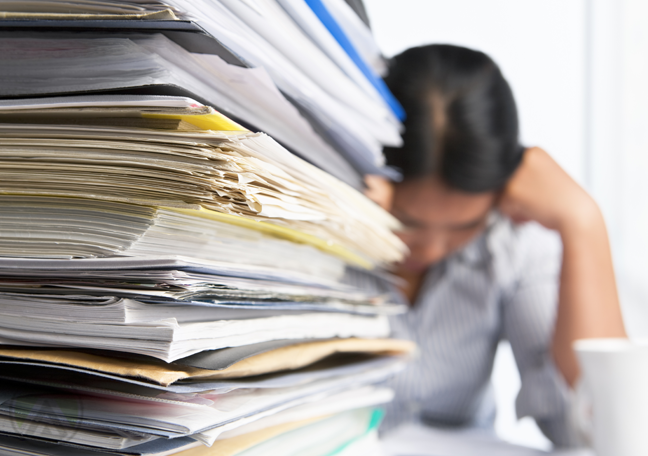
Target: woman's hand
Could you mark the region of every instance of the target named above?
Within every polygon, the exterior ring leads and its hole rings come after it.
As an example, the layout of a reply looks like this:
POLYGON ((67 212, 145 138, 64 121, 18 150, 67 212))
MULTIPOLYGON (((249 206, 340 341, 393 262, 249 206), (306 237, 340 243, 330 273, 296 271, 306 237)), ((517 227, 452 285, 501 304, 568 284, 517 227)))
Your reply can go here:
POLYGON ((606 337, 626 337, 624 326, 619 305, 608 237, 603 217, 595 201, 542 149, 534 148, 526 150, 522 163, 512 177, 502 193, 499 204, 500 211, 516 222, 534 220, 547 228, 559 231, 563 245, 562 265, 560 275, 559 305, 552 347, 553 356, 557 366, 569 384, 573 386, 579 375, 578 363, 572 348, 573 343, 576 339, 606 337))
POLYGON ((499 207, 501 212, 517 223, 533 220, 549 229, 556 230, 562 233, 602 220, 600 212, 595 202, 553 159, 548 153, 539 148, 531 148, 526 150, 521 164, 506 186, 500 198, 499 207))

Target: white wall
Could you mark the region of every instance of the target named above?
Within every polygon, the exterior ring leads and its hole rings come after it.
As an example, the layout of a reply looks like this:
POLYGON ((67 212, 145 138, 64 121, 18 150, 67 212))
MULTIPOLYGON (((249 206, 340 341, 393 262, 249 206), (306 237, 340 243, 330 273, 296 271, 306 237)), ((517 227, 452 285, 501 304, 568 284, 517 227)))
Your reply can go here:
MULTIPOLYGON (((610 233, 624 315, 631 336, 648 337, 648 0, 365 0, 376 38, 386 56, 392 56, 409 47, 429 43, 446 43, 466 46, 486 52, 498 63, 513 89, 519 108, 523 144, 541 146, 554 156, 568 172, 590 191, 603 209, 610 233)), ((498 354, 494 376, 498 401, 504 404, 496 426, 499 433, 507 439, 542 447, 547 444, 528 422, 516 423, 512 405, 519 383, 509 349, 505 344, 498 354)))
POLYGON ((644 0, 591 0, 590 19, 590 77, 589 98, 591 107, 589 121, 590 129, 589 164, 589 188, 603 209, 611 236, 615 263, 626 324, 631 336, 648 338, 648 2, 644 0))

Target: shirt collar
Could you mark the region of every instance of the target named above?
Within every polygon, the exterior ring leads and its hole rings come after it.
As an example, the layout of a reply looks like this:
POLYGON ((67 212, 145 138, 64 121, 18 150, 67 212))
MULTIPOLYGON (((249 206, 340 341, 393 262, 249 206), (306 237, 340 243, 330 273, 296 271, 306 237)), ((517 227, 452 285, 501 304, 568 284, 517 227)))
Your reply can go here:
POLYGON ((482 267, 489 263, 493 255, 491 243, 488 240, 496 225, 502 222, 505 218, 497 211, 493 210, 489 215, 483 232, 468 244, 453 255, 456 260, 462 263, 475 267, 482 267))

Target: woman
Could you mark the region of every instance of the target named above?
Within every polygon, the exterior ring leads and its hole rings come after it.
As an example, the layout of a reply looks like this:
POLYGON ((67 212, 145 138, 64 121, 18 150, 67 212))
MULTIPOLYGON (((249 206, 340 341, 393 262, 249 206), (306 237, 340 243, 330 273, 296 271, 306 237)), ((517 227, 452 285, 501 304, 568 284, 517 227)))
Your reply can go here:
POLYGON ((402 148, 385 151, 389 164, 400 169, 405 179, 394 186, 392 212, 405 226, 400 235, 412 252, 396 273, 404 279, 402 290, 412 304, 409 313, 393 320, 395 334, 416 340, 421 356, 393 383, 398 395, 387 415, 387 429, 408 420, 419 420, 434 426, 492 426, 495 411, 488 386, 496 349, 500 339, 509 339, 523 383, 516 404, 518 417, 532 416, 546 435, 558 446, 575 445, 577 436, 570 418, 570 391, 580 375, 571 343, 576 339, 595 337, 626 337, 619 306, 607 234, 601 212, 591 197, 542 149, 519 146, 517 114, 512 92, 495 63, 482 52, 446 45, 432 45, 407 50, 392 60, 387 83, 407 112, 402 148), (558 234, 563 245, 553 241, 549 229, 558 234))

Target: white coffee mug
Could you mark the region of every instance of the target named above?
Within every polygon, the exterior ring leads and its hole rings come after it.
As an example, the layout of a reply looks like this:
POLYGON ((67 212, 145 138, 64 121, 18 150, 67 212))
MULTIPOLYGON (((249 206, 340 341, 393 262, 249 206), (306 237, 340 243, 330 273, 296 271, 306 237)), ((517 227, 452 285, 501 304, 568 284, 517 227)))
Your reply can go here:
POLYGON ((592 409, 592 443, 597 456, 648 456, 648 341, 633 341, 626 339, 588 339, 576 341, 574 345, 581 367, 584 392, 589 396, 592 409))

